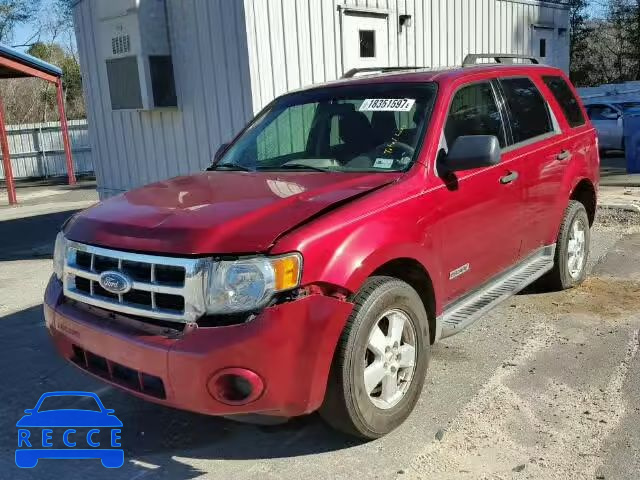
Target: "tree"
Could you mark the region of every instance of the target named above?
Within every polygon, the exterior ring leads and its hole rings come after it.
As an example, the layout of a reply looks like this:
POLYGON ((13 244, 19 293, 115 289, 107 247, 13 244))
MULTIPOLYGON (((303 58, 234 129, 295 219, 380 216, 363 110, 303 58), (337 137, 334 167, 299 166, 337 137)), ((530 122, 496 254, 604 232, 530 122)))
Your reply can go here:
MULTIPOLYGON (((60 67, 63 73, 62 78, 63 90, 67 107, 67 116, 70 118, 83 118, 85 113, 84 109, 81 72, 80 67, 74 55, 55 43, 43 43, 39 42, 31 46, 27 51, 27 53, 60 67)), ((40 95, 44 107, 41 121, 46 121, 46 111, 56 108, 56 92, 46 84, 40 95)))
POLYGON ((18 25, 26 23, 33 19, 40 7, 40 0, 0 0, 0 43, 7 43, 12 37, 15 29, 18 25))
POLYGON ((587 11, 588 5, 588 0, 569 0, 569 7, 570 50, 570 76, 573 83, 580 86, 587 83, 590 70, 589 59, 589 48, 588 41, 591 31, 587 23, 588 19, 587 11))

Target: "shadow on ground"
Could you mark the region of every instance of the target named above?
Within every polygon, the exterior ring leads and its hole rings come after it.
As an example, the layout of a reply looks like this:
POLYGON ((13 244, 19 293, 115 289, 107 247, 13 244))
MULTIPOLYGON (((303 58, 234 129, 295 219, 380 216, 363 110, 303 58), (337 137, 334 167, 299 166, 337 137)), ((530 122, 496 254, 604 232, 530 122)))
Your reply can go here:
POLYGON ((0 221, 0 261, 40 258, 52 258, 54 244, 56 235, 65 221, 80 210, 71 210, 69 211, 51 213, 29 217, 0 221))
POLYGON ((273 458, 288 458, 357 446, 359 442, 339 435, 321 422, 316 415, 299 418, 278 426, 258 426, 180 411, 149 403, 110 387, 68 364, 55 352, 44 324, 41 305, 0 318, 3 331, 16 334, 0 336, 0 363, 3 375, 2 407, 0 417, 0 472, 14 472, 10 478, 77 478, 90 476, 95 479, 131 477, 148 468, 140 463, 148 464, 156 468, 148 471, 168 478, 191 479, 204 473, 179 461, 180 457, 212 461, 225 459, 246 460, 273 458), (106 407, 115 409, 115 414, 124 424, 122 431, 122 446, 125 451, 125 465, 119 470, 105 470, 97 460, 68 461, 42 460, 34 470, 17 470, 13 463, 17 431, 15 424, 23 414, 24 409, 33 407, 42 393, 60 390, 92 391, 98 393, 106 407))
MULTIPOLYGON (((16 188, 19 190, 23 188, 36 187, 64 186, 68 186, 68 180, 66 175, 62 176, 43 178, 37 178, 17 179, 15 182, 16 188)), ((78 184, 68 187, 71 189, 80 189, 95 188, 95 175, 78 174, 76 177, 78 184)), ((0 188, 6 188, 6 184, 4 180, 0 180, 0 188)))

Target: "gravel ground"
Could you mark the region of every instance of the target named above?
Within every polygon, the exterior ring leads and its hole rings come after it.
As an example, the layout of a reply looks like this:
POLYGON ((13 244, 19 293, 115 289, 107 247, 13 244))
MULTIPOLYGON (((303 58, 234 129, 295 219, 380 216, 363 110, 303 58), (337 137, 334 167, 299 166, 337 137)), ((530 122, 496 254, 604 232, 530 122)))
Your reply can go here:
POLYGON ((454 479, 640 479, 640 357, 637 353, 640 324, 640 219, 634 214, 603 210, 593 231, 589 279, 582 287, 563 293, 536 293, 533 289, 509 300, 464 332, 435 346, 424 392, 415 411, 405 424, 383 439, 364 444, 341 436, 326 428, 314 414, 279 426, 255 426, 171 410, 144 402, 91 379, 56 357, 42 324, 41 297, 51 267, 46 248, 55 235, 55 221, 37 217, 30 223, 0 222, 0 239, 9 232, 30 242, 14 242, 10 250, 4 243, 0 265, 0 324, 5 328, 0 338, 0 365, 3 381, 0 414, 0 479, 173 478, 327 479, 346 478, 414 479, 419 478, 454 479), (17 421, 25 408, 31 408, 43 391, 60 390, 94 390, 124 423, 123 444, 126 454, 125 466, 118 470, 106 470, 96 461, 42 461, 34 470, 18 470, 13 462, 17 421), (37 246, 37 259, 27 252, 32 244, 37 246))

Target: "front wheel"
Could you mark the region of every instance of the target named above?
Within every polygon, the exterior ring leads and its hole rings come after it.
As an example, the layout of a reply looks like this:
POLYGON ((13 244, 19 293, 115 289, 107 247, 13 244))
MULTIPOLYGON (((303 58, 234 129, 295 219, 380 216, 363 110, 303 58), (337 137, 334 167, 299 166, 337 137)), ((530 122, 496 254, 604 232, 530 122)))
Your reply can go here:
POLYGON ((371 277, 354 298, 354 309, 343 332, 335 353, 325 399, 320 411, 322 418, 333 427, 351 435, 366 439, 373 439, 385 435, 402 423, 412 411, 421 392, 428 366, 430 353, 428 319, 424 306, 417 292, 408 284, 392 277, 371 277))
POLYGON ((562 290, 574 287, 580 284, 585 280, 587 271, 587 263, 590 246, 590 228, 588 216, 585 208, 580 202, 571 200, 565 212, 556 243, 555 262, 554 267, 545 278, 547 285, 554 290, 562 290))

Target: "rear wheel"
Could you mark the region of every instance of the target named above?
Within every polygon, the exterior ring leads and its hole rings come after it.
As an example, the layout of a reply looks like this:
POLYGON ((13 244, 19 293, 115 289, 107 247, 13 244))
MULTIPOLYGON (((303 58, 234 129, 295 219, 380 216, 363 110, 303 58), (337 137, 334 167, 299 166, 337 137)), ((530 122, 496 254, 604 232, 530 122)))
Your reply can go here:
POLYGON ((545 282, 549 288, 556 290, 564 290, 581 284, 586 279, 586 270, 590 244, 590 228, 588 216, 584 205, 577 201, 571 200, 565 212, 556 243, 555 262, 553 270, 545 278, 545 282))
POLYGON ((371 277, 354 299, 354 309, 343 332, 335 353, 325 399, 320 411, 322 418, 333 427, 349 434, 367 439, 377 438, 391 431, 403 422, 412 411, 421 392, 429 360, 430 349, 427 313, 419 296, 409 284, 390 277, 371 277))

